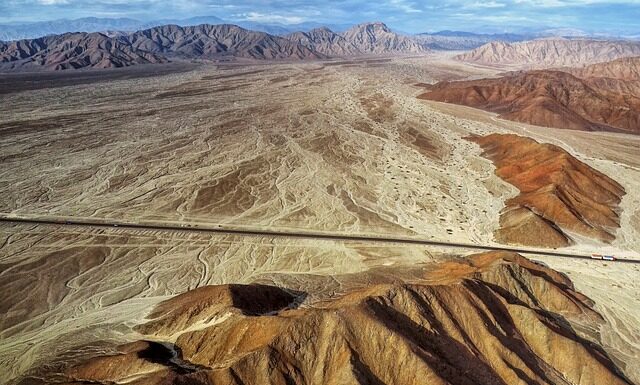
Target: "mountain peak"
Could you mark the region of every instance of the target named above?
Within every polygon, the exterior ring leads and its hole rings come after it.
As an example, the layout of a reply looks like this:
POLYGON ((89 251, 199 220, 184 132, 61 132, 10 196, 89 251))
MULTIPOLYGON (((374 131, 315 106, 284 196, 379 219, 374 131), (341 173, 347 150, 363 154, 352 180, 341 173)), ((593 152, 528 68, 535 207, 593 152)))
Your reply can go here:
POLYGON ((375 21, 373 22, 368 22, 359 24, 354 26, 351 30, 368 30, 379 31, 383 32, 390 33, 392 32, 390 28, 384 23, 379 21, 375 21))
POLYGON ((342 34, 348 41, 364 53, 423 53, 430 52, 428 48, 415 39, 392 32, 383 22, 371 22, 357 25, 342 34))

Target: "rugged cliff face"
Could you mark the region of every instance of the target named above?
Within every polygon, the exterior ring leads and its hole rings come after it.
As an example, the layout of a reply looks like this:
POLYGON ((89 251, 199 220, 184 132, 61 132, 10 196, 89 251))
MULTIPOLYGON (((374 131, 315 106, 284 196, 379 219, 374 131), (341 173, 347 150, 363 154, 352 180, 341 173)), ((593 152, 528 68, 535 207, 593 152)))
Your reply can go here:
POLYGON ((93 358, 66 371, 67 381, 74 382, 152 384, 160 383, 241 384, 629 384, 602 350, 578 335, 571 326, 574 320, 595 325, 603 321, 593 309, 591 301, 577 292, 565 276, 511 253, 486 253, 456 262, 445 263, 417 278, 392 284, 383 284, 352 290, 326 301, 298 306, 301 294, 274 287, 227 285, 201 288, 168 300, 159 306, 148 323, 138 326, 146 340, 120 347, 118 354, 93 358))
POLYGON ((501 228, 496 232, 496 237, 500 242, 547 247, 559 247, 568 245, 571 241, 571 233, 577 234, 604 242, 609 242, 615 239, 615 231, 619 226, 618 205, 625 193, 623 187, 610 178, 578 160, 562 149, 553 145, 539 143, 532 139, 515 135, 492 134, 484 137, 475 137, 469 138, 484 149, 484 156, 493 161, 496 167, 496 174, 519 189, 521 194, 507 201, 500 220, 501 228))

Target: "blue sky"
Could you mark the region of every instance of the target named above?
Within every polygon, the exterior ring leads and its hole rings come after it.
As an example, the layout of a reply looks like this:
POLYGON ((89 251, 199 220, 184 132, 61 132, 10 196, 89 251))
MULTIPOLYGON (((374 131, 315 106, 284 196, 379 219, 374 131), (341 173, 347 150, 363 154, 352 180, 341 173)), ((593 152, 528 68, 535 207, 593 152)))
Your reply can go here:
POLYGON ((543 27, 562 27, 582 29, 591 32, 640 33, 640 0, 537 0, 498 0, 480 1, 444 0, 440 1, 396 0, 225 0, 175 0, 171 1, 151 0, 0 0, 0 23, 35 21, 92 16, 103 17, 126 17, 148 20, 163 18, 185 18, 195 16, 213 15, 232 21, 248 20, 266 23, 294 24, 307 21, 314 21, 330 23, 352 23, 381 20, 398 30, 410 32, 435 31, 445 29, 472 31, 491 30, 497 31, 543 27))

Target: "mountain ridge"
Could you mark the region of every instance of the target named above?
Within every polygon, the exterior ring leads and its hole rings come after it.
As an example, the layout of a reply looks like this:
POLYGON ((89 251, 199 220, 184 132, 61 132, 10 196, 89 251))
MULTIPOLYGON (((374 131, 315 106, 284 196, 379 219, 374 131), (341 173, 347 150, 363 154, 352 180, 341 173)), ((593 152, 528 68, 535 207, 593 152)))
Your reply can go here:
POLYGON ((418 98, 468 106, 494 112, 506 119, 541 126, 590 131, 610 131, 640 134, 640 83, 606 78, 579 78, 568 72, 557 70, 533 70, 510 73, 498 78, 494 78, 453 82, 443 82, 427 87, 429 91, 420 95, 418 98))
POLYGON ((127 34, 116 34, 112 37, 102 33, 77 33, 47 36, 42 38, 21 40, 5 43, 0 42, 0 70, 34 70, 39 68, 56 70, 86 68, 110 68, 152 63, 163 63, 173 60, 192 60, 196 59, 213 60, 315 60, 336 57, 406 53, 423 54, 431 51, 411 38, 393 32, 384 23, 362 23, 341 34, 336 33, 325 27, 313 29, 309 32, 299 32, 284 36, 277 36, 262 32, 248 30, 232 24, 203 24, 195 26, 163 25, 127 34))
POLYGON ((528 66, 534 68, 545 68, 567 66, 580 66, 613 60, 624 57, 640 56, 640 42, 619 40, 615 41, 611 40, 545 38, 513 43, 501 41, 488 43, 470 52, 457 55, 455 59, 461 61, 486 65, 515 65, 528 66))
POLYGON ((0 43, 0 69, 8 70, 41 68, 55 70, 86 68, 101 68, 124 67, 142 64, 167 63, 167 59, 152 52, 136 49, 126 40, 118 37, 112 38, 98 32, 94 33, 70 33, 45 37, 31 40, 22 40, 5 43, 0 43))
POLYGON ((593 308, 593 302, 576 290, 566 276, 512 253, 494 252, 471 256, 463 260, 444 263, 409 282, 378 284, 352 290, 312 306, 299 307, 288 289, 247 285, 241 288, 224 285, 205 287, 181 294, 162 303, 152 315, 152 325, 139 329, 147 339, 120 346, 115 354, 89 359, 66 370, 65 375, 73 381, 99 383, 128 382, 139 385, 155 383, 161 379, 168 383, 235 384, 454 384, 458 385, 524 383, 630 385, 620 371, 601 348, 576 334, 568 320, 580 320, 596 326, 604 320, 593 308), (257 292, 263 292, 275 299, 272 305, 251 306, 257 292), (250 306, 236 306, 233 300, 224 300, 221 306, 215 298, 230 298, 250 306), (169 335, 174 343, 161 343, 169 335))
POLYGON ((334 32, 326 27, 320 27, 307 32, 296 32, 283 36, 286 38, 299 44, 307 46, 316 51, 329 56, 346 56, 361 55, 362 53, 358 48, 341 35, 334 32))

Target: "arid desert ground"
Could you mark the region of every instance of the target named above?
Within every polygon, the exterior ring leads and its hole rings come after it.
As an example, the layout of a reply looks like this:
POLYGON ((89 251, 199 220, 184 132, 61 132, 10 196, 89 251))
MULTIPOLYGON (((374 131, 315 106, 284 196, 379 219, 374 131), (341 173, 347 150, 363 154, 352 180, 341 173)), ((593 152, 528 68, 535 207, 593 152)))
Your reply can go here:
MULTIPOLYGON (((571 233, 574 242, 558 251, 580 254, 614 254, 620 258, 640 259, 640 136, 621 133, 576 131, 539 127, 500 119, 495 114, 467 107, 418 99, 424 83, 499 76, 500 69, 454 62, 449 53, 398 58, 252 65, 198 65, 187 71, 89 82, 0 94, 0 162, 0 212, 4 218, 82 218, 101 221, 154 222, 186 227, 183 231, 18 223, 0 222, 0 345, 0 384, 28 384, 69 381, 63 375, 69 366, 113 351, 116 345, 144 339, 137 327, 160 301, 205 285, 261 283, 300 291, 300 309, 322 308, 320 303, 373 283, 408 282, 427 271, 478 251, 462 247, 427 246, 392 243, 193 232, 190 225, 357 236, 388 236, 487 246, 500 245, 495 236, 506 201, 518 195, 518 190, 495 174, 496 168, 470 136, 513 133, 557 146, 582 163, 616 181, 625 191, 615 209, 619 216, 619 228, 608 229, 616 236, 609 244, 571 233)), ((573 319, 571 325, 581 337, 599 344, 629 383, 640 383, 640 265, 524 254, 566 275, 604 318, 595 326, 573 319)))

